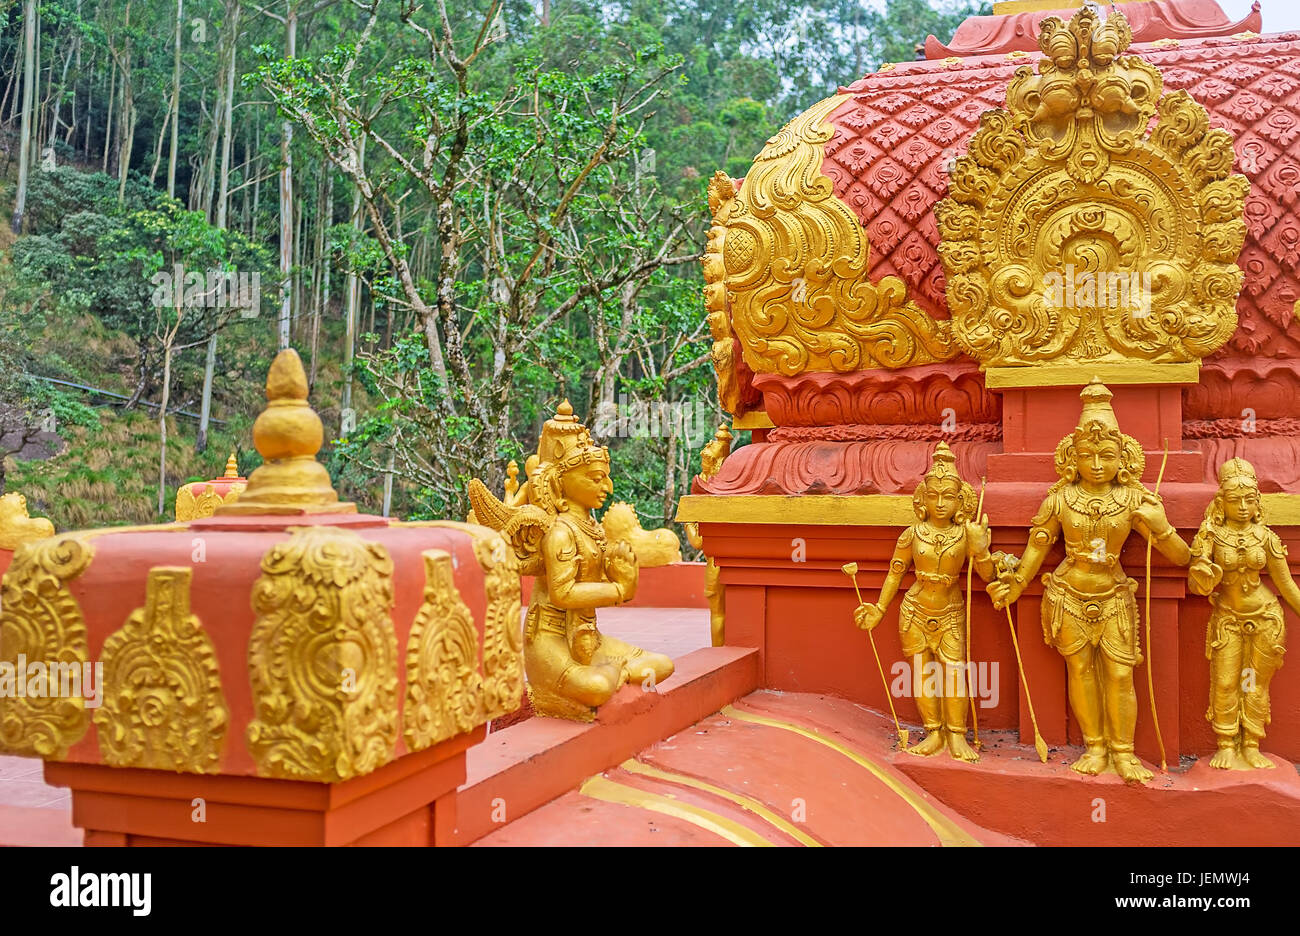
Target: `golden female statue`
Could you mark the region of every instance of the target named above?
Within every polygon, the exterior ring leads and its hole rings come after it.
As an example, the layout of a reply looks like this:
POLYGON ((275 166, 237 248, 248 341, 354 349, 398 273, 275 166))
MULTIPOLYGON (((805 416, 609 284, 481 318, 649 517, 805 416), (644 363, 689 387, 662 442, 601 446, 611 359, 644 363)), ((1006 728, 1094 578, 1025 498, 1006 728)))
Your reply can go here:
POLYGON ((1206 653, 1211 669, 1210 701, 1206 716, 1216 733, 1218 749, 1210 761, 1211 767, 1227 769, 1273 768, 1275 764, 1260 752, 1259 746, 1271 717, 1269 685, 1281 663, 1285 647, 1285 623, 1281 604, 1260 578, 1266 570, 1287 604, 1300 615, 1300 590, 1291 576, 1283 543, 1263 522, 1259 485, 1252 465, 1237 457, 1224 463, 1219 469, 1219 489, 1192 544, 1188 586, 1196 594, 1209 595, 1213 610, 1207 629, 1206 653))
POLYGON ((903 597, 898 619, 902 651, 912 659, 915 685, 922 687, 915 698, 927 736, 909 752, 920 755, 935 755, 947 749, 953 758, 975 763, 980 755, 965 741, 969 699, 966 687, 965 604, 960 576, 969 555, 984 580, 995 578, 994 560, 989 552, 988 521, 975 522, 977 505, 974 490, 958 476, 950 447, 941 441, 933 454, 931 466, 912 496, 917 522, 901 532, 876 604, 861 603, 855 611, 855 624, 869 631, 877 626, 897 594, 904 573, 913 565, 916 581, 903 597), (934 692, 933 680, 918 678, 937 667, 943 672, 942 686, 934 692))
POLYGON ((525 667, 530 701, 536 714, 590 721, 596 710, 629 680, 664 680, 674 672, 669 657, 647 651, 598 632, 595 609, 624 603, 635 595, 638 578, 637 558, 625 541, 608 546, 603 528, 591 515, 612 491, 608 449, 596 446, 566 400, 544 425, 537 451, 537 464, 512 506, 502 503, 476 478, 469 483, 470 498, 478 521, 503 532, 522 561, 522 573, 537 576, 525 622, 525 667))
POLYGON ((1054 461, 1059 476, 1033 520, 1028 543, 1017 570, 1003 574, 987 587, 997 609, 1016 601, 1058 537, 1064 535, 1066 557, 1056 569, 1043 576, 1042 621, 1045 641, 1056 648, 1067 661, 1069 705, 1082 730, 1086 751, 1071 767, 1082 774, 1098 774, 1111 767, 1126 780, 1145 782, 1153 776, 1134 755, 1137 704, 1132 672, 1141 659, 1135 592, 1138 584, 1120 566, 1119 553, 1134 528, 1172 561, 1185 566, 1189 559, 1188 547, 1168 521, 1160 498, 1140 484, 1146 458, 1138 441, 1121 432, 1110 403, 1112 393, 1095 378, 1080 394, 1083 404, 1077 429, 1058 444, 1054 461))

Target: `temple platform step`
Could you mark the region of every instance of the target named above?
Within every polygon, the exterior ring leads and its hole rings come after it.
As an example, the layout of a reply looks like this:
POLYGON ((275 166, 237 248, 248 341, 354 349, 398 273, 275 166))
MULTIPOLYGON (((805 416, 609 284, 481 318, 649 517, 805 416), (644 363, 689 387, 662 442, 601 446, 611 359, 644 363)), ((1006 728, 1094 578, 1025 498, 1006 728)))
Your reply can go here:
POLYGON ((590 776, 576 789, 483 838, 478 845, 690 845, 793 846, 854 845, 964 846, 1025 844, 1009 836, 989 831, 940 802, 892 763, 892 727, 876 713, 843 700, 811 694, 758 691, 648 748, 616 767, 590 776))
POLYGON ((759 680, 758 651, 750 648, 706 647, 677 658, 674 675, 648 692, 639 685, 626 686, 600 710, 597 720, 589 724, 536 716, 493 733, 467 753, 467 779, 458 791, 453 833, 436 841, 439 845, 469 844, 580 786, 589 776, 613 767, 661 739, 682 731, 756 688, 759 680))
MULTIPOLYGON (((758 690, 612 768, 591 774, 574 789, 483 837, 477 844, 485 846, 559 844, 745 846, 888 845, 1272 845, 1293 843, 1300 834, 1300 779, 1293 765, 1275 756, 1275 770, 1223 771, 1209 768, 1207 758, 1189 759, 1145 785, 1127 784, 1117 776, 1083 777, 1068 767, 1082 749, 1064 746, 1050 748, 1047 765, 1011 731, 984 731, 981 763, 970 765, 943 755, 920 757, 898 750, 891 718, 864 706, 828 695, 758 690), (1266 822, 1243 822, 1244 815, 1268 817, 1266 822)), ((910 725, 912 744, 923 736, 919 726, 910 725)))

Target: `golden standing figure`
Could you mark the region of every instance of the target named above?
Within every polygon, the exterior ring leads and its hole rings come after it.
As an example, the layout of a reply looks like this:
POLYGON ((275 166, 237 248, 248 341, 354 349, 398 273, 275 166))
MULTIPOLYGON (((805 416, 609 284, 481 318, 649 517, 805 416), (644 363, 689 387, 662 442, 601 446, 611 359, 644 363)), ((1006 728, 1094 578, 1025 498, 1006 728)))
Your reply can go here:
POLYGON ((632 548, 625 541, 608 545, 602 525, 591 516, 612 492, 608 449, 596 446, 566 400, 545 424, 538 446, 537 464, 512 506, 499 501, 477 478, 469 483, 470 499, 479 521, 502 532, 520 557, 523 574, 537 576, 525 623, 524 659, 530 700, 535 713, 587 721, 628 680, 664 680, 673 673, 673 661, 598 632, 595 609, 620 604, 635 596, 639 569, 632 548))
POLYGON ((1300 591, 1291 575, 1282 541, 1263 521, 1259 485, 1252 465, 1236 457, 1220 466, 1218 491, 1193 542, 1188 579, 1191 592, 1209 596, 1213 609, 1207 631, 1206 652, 1211 672, 1210 699, 1206 717, 1214 728, 1218 749, 1209 766, 1226 769, 1273 768, 1274 764, 1258 748, 1271 718, 1269 682, 1281 664, 1285 648, 1284 612, 1277 598, 1260 580, 1266 570, 1288 606, 1300 615, 1300 591))
POLYGON ((1141 660, 1135 593, 1138 581, 1128 577, 1118 561, 1121 550, 1133 528, 1146 537, 1171 561, 1186 566, 1190 549, 1167 520, 1161 499, 1140 483, 1146 459, 1138 441, 1121 432, 1110 404, 1111 392, 1095 378, 1080 393, 1083 404, 1078 427, 1056 446, 1055 465, 1060 479, 1052 485, 1032 524, 1028 544, 1016 570, 1002 573, 987 589, 999 610, 1017 600, 1058 537, 1064 535, 1066 557, 1056 569, 1043 576, 1042 622, 1045 640, 1066 658, 1070 707, 1082 730, 1086 751, 1071 767, 1082 774, 1098 774, 1111 767, 1126 780, 1145 782, 1153 776, 1134 755, 1137 703, 1132 671, 1141 660))
POLYGON ((906 528, 899 538, 876 604, 861 603, 855 611, 855 624, 870 631, 877 626, 897 594, 901 580, 910 565, 915 568, 916 581, 902 598, 899 621, 902 650, 912 658, 915 675, 933 671, 936 665, 943 670, 942 686, 934 693, 931 679, 914 679, 922 688, 915 699, 927 736, 909 752, 921 755, 939 754, 946 748, 953 758, 975 763, 980 757, 965 739, 969 700, 966 690, 965 605, 960 576, 969 555, 975 568, 986 581, 995 577, 995 564, 989 551, 988 518, 975 521, 976 493, 956 472, 954 456, 947 444, 941 441, 933 454, 931 467, 914 493, 913 502, 918 522, 906 528))
MULTIPOLYGON (((705 595, 709 603, 711 623, 711 641, 713 646, 723 646, 725 642, 725 592, 720 581, 720 571, 713 558, 706 556, 705 582, 705 595)), ((723 462, 730 452, 733 438, 729 428, 724 424, 718 427, 714 437, 701 449, 701 477, 706 481, 714 477, 720 470, 723 462)), ((697 522, 688 522, 684 525, 688 540, 695 549, 703 549, 703 539, 697 522)))

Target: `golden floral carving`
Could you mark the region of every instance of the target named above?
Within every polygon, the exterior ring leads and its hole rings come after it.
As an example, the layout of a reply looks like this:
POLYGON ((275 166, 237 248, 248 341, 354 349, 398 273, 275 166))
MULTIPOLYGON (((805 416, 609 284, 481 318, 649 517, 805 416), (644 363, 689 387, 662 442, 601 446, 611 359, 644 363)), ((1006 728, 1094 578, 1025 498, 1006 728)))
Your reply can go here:
POLYGON ((245 484, 233 484, 223 497, 212 484, 205 484, 196 496, 193 490, 201 485, 185 485, 178 490, 175 503, 175 515, 177 521, 188 521, 213 516, 218 507, 237 502, 239 495, 245 488, 245 484))
MULTIPOLYGON (((908 299, 906 284, 896 276, 885 276, 873 284, 867 276, 870 246, 864 229, 851 208, 833 194, 833 181, 823 173, 824 148, 835 132, 826 118, 848 98, 847 94, 826 98, 793 120, 767 142, 740 188, 729 197, 721 185, 704 265, 711 327, 725 297, 746 362, 755 372, 793 375, 808 371, 850 371, 878 367, 893 368, 946 360, 954 355, 946 322, 936 322, 908 299)), ((720 392, 729 393, 720 370, 720 392)))
POLYGON ((1242 208, 1249 183, 1233 173, 1232 135, 1210 127, 1206 110, 1182 90, 1163 96, 1159 70, 1135 56, 1121 56, 1132 38, 1125 18, 1116 12, 1100 23, 1093 10, 1084 7, 1067 24, 1054 17, 1042 21, 1038 43, 1045 54, 1037 68, 1021 67, 1007 89, 1007 108, 986 111, 965 155, 954 162, 947 197, 935 207, 954 339, 984 366, 1018 366, 1052 360, 1087 363, 1136 359, 1164 363, 1196 361, 1220 347, 1236 329, 1236 301, 1244 275, 1235 263, 1246 233, 1242 208))
POLYGON ((392 760, 397 734, 397 642, 390 615, 393 602, 393 561, 382 545, 369 542, 350 530, 326 526, 290 528, 290 540, 273 546, 261 560, 262 574, 253 588, 252 603, 257 619, 249 641, 248 662, 256 716, 247 729, 247 745, 262 776, 333 782, 368 773, 392 760))
POLYGON ((403 736, 409 750, 418 751, 471 729, 481 722, 482 678, 478 671, 478 636, 469 607, 465 603, 454 583, 452 556, 444 550, 432 549, 423 552, 426 578, 423 603, 411 628, 406 651, 406 692, 403 736))
POLYGON ((476 559, 484 574, 485 608, 482 663, 483 681, 483 721, 514 712, 520 707, 524 688, 522 609, 520 577, 521 566, 515 550, 499 532, 486 526, 452 521, 431 521, 420 525, 456 529, 469 534, 476 559))
POLYGON ((103 704, 94 714, 102 760, 113 766, 172 770, 195 773, 217 773, 229 716, 222 692, 214 646, 190 606, 191 569, 186 567, 160 567, 149 570, 145 606, 134 611, 121 629, 106 639, 102 655, 104 671, 103 704))
MULTIPOLYGON (((78 667, 79 678, 88 657, 87 634, 82 609, 66 585, 84 572, 93 558, 93 548, 75 535, 65 535, 20 545, 3 580, 2 613, 0 617, 0 661, 17 669, 18 657, 23 656, 27 665, 36 663, 78 667)), ((56 759, 64 759, 70 746, 82 738, 89 727, 89 715, 82 697, 0 697, 0 751, 56 759)))
POLYGON ((473 542, 475 555, 485 575, 486 608, 483 663, 485 717, 492 718, 508 714, 518 709, 521 703, 524 687, 523 641, 521 607, 520 568, 517 556, 501 536, 493 531, 493 536, 477 535, 473 542))

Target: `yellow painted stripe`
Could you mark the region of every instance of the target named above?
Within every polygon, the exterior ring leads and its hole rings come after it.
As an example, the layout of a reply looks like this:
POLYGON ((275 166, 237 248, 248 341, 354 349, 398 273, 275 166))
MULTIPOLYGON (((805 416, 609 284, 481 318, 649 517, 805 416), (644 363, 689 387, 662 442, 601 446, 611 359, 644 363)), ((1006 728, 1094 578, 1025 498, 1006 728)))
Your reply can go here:
POLYGON ((679 522, 709 522, 743 524, 870 526, 904 527, 916 522, 911 495, 870 494, 866 495, 683 495, 679 500, 675 520, 679 522))
POLYGON ((766 716, 741 711, 728 704, 720 711, 723 715, 739 720, 789 731, 831 748, 864 768, 902 799, 930 826, 944 846, 980 846, 981 843, 941 813, 930 803, 920 797, 890 774, 856 751, 808 728, 766 716))
POLYGON ((584 782, 579 792, 583 795, 603 801, 645 809, 681 819, 706 830, 738 846, 773 847, 774 843, 765 839, 749 828, 710 811, 689 804, 678 802, 670 797, 642 790, 596 775, 584 782))
POLYGON ((691 776, 668 771, 631 759, 619 765, 625 771, 697 789, 725 799, 756 815, 802 844, 811 847, 822 847, 823 843, 802 831, 789 820, 750 797, 717 786, 691 776))
POLYGON ((738 430, 770 429, 776 426, 765 411, 760 410, 750 412, 740 417, 733 418, 732 428, 738 430))
POLYGON ((1027 366, 1010 366, 990 367, 985 370, 985 380, 987 388, 1083 387, 1095 377, 1110 385, 1167 384, 1194 384, 1199 382, 1200 361, 1181 363, 1152 363, 1136 361, 1098 362, 1088 364, 1039 364, 1027 366))

